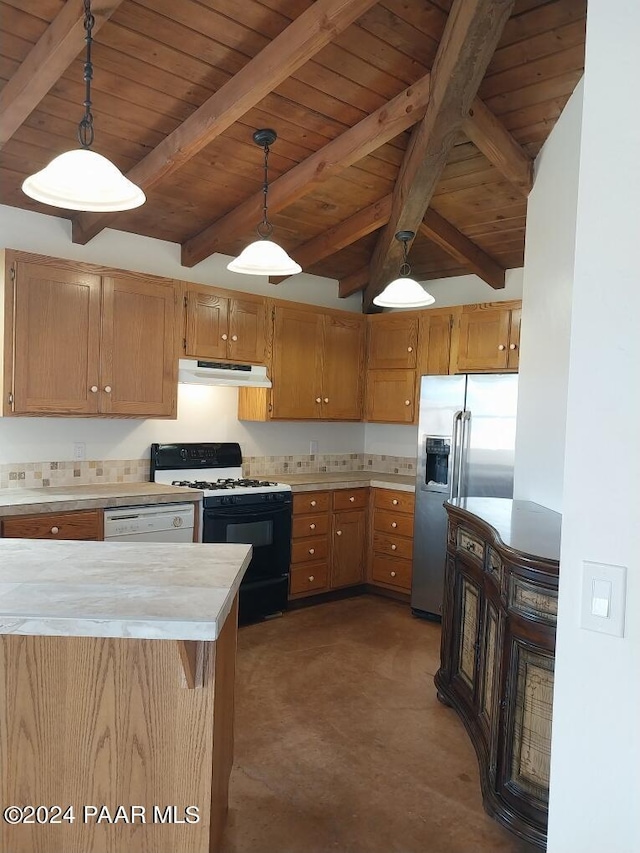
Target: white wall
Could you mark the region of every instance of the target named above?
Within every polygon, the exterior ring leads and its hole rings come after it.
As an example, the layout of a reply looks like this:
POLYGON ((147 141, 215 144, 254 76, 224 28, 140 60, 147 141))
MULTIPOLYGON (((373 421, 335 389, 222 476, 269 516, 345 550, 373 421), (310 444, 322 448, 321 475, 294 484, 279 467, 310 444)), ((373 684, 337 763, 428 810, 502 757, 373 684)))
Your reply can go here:
POLYGON ((519 391, 514 481, 514 496, 533 501, 562 512, 566 407, 569 364, 569 348, 579 162, 577 154, 580 142, 583 86, 579 83, 536 161, 534 186, 528 201, 523 294, 519 391))
POLYGON ((180 245, 170 242, 106 228, 85 246, 71 243, 71 222, 66 219, 0 205, 0 246, 64 258, 78 260, 206 284, 279 298, 357 312, 361 312, 361 293, 342 299, 338 298, 336 280, 301 273, 276 286, 270 285, 266 276, 246 276, 230 272, 225 268, 230 259, 227 255, 216 254, 190 269, 180 265, 180 245))
POLYGON ((495 302, 521 299, 523 290, 523 272, 521 268, 506 270, 504 289, 498 290, 494 289, 476 275, 472 274, 431 280, 423 282, 424 288, 435 298, 436 302, 432 307, 437 308, 474 303, 495 302))
POLYGON ((552 746, 549 853, 629 853, 640 850, 640 677, 640 526, 638 522, 640 469, 639 417, 640 413, 640 293, 638 269, 640 174, 640 115, 633 105, 633 82, 640 80, 640 4, 635 0, 589 0, 573 292, 566 440, 563 525, 552 746), (628 568, 625 638, 616 638, 580 629, 579 620, 582 564, 584 560, 622 565, 628 568))

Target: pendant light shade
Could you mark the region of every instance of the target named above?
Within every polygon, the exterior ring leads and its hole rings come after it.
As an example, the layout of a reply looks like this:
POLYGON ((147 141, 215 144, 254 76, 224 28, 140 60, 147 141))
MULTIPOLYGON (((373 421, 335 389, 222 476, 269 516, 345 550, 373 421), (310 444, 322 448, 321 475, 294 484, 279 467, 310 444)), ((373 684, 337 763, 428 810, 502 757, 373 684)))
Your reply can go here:
POLYGON ((400 276, 388 284, 382 292, 373 299, 373 303, 379 307, 396 308, 416 308, 425 307, 435 302, 435 298, 430 294, 416 281, 410 277, 410 267, 407 260, 408 250, 406 244, 414 238, 415 233, 411 231, 398 231, 394 237, 403 244, 403 255, 404 259, 400 269, 400 276))
POLYGON ((294 261, 281 246, 271 239, 273 227, 268 220, 267 209, 268 181, 268 157, 271 145, 277 138, 276 132, 271 129, 260 129, 253 134, 253 141, 264 150, 263 212, 263 218, 257 227, 259 239, 248 245, 241 254, 227 265, 227 269, 233 272, 245 274, 283 276, 293 275, 302 272, 301 266, 294 261))
POLYGON ((87 148, 80 148, 63 153, 50 162, 46 167, 25 180, 22 185, 23 191, 33 199, 50 205, 73 210, 99 212, 116 211, 132 209, 145 203, 145 194, 122 174, 107 158, 87 148))
POLYGON ((85 95, 84 105, 85 113, 78 127, 78 137, 81 147, 64 153, 53 159, 45 168, 26 179, 22 185, 22 190, 33 199, 57 207, 79 211, 104 212, 128 210, 142 205, 146 200, 144 192, 124 176, 117 167, 106 158, 90 149, 94 139, 93 118, 91 111, 91 82, 93 78, 93 67, 91 59, 92 31, 95 21, 90 9, 90 0, 84 0, 86 56, 84 67, 85 95))

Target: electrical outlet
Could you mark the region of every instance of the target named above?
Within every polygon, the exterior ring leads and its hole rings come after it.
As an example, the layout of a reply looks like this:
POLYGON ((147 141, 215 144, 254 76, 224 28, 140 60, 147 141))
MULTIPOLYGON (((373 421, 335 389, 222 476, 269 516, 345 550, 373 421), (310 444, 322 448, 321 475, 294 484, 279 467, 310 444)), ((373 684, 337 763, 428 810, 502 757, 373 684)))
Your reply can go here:
POLYGON ((74 461, 84 461, 86 458, 86 444, 81 442, 76 442, 73 446, 73 457, 74 461))
POLYGON ((312 454, 317 454, 318 452, 319 446, 319 442, 316 440, 311 440, 310 443, 310 448, 309 453, 312 454))

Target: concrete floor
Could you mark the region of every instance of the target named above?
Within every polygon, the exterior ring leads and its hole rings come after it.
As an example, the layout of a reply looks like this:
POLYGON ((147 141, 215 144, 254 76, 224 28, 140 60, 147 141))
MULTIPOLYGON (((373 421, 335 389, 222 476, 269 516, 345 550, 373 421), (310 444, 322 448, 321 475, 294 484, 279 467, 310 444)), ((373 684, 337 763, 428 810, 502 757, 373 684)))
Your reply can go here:
POLYGON ((280 619, 239 629, 235 764, 231 783, 229 820, 223 847, 224 853, 432 853, 531 853, 536 850, 501 827, 483 812, 475 752, 456 713, 437 702, 432 678, 439 664, 440 626, 413 618, 407 605, 374 596, 363 596, 290 612, 280 619))

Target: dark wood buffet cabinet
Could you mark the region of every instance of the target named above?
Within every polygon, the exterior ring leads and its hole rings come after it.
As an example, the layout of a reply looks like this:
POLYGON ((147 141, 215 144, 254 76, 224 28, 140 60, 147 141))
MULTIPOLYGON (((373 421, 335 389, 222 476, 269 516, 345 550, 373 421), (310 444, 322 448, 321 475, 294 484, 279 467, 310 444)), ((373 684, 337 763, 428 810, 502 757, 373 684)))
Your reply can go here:
POLYGON ((473 742, 479 762, 483 802, 488 813, 523 838, 543 848, 546 844, 555 644, 561 515, 532 502, 493 498, 464 498, 445 503, 448 515, 448 537, 442 625, 441 665, 434 679, 440 700, 457 710, 473 742))

